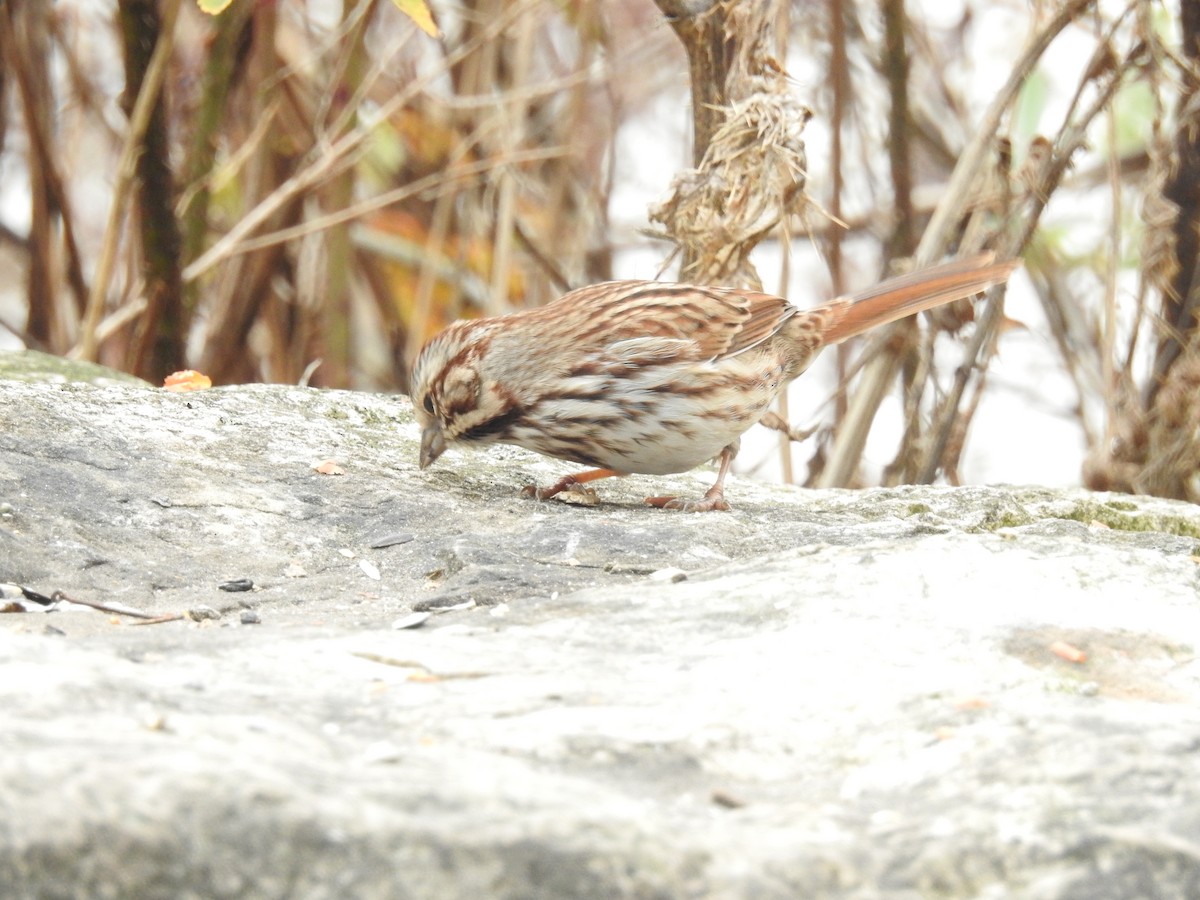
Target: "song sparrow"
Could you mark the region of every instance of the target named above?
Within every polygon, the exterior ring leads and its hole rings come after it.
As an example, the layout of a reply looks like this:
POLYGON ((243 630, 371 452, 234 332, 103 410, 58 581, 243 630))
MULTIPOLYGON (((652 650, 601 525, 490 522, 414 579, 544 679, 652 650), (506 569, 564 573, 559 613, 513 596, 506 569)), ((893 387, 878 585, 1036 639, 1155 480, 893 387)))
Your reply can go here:
POLYGON ((450 444, 508 443, 594 469, 565 477, 547 488, 528 487, 525 492, 542 500, 597 478, 636 473, 660 475, 685 471, 720 456, 717 480, 701 501, 683 501, 670 497, 647 497, 648 505, 696 511, 728 509, 722 486, 743 434, 763 416, 779 391, 804 371, 822 348, 911 314, 972 295, 1006 279, 1016 265, 983 253, 894 278, 872 288, 804 312, 778 297, 755 291, 642 281, 615 281, 578 289, 545 306, 496 317, 455 322, 423 347, 412 372, 411 392, 421 433, 420 468, 431 465, 450 444))

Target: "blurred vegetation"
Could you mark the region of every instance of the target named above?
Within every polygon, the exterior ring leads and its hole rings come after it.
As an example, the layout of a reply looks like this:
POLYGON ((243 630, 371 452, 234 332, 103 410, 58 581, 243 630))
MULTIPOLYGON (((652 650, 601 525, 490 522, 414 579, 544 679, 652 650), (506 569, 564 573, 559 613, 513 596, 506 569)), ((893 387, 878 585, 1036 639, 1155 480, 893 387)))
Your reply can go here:
MULTIPOLYGON (((219 383, 259 380, 404 391, 409 364, 424 340, 451 320, 548 302, 569 288, 610 278, 617 253, 642 244, 691 279, 755 285, 758 245, 819 251, 835 291, 860 286, 864 264, 881 276, 894 258, 926 262, 983 247, 1024 258, 1059 357, 1077 388, 1078 419, 1089 449, 1081 473, 1088 485, 1200 500, 1200 3, 967 2, 935 21, 898 0, 571 0, 430 0, 438 38, 381 0, 237 0, 212 17, 191 0, 0 3, 0 175, 12 224, 0 227, 0 280, 22 285, 21 315, 0 312, 0 325, 33 349, 97 361, 158 382, 173 369, 200 368, 219 383), (619 151, 622 134, 665 113, 691 119, 691 154, 672 163, 642 234, 613 232, 613 190, 646 169, 657 174, 671 148, 641 145, 619 151), (972 54, 1001 19, 1022 38, 992 102, 971 101, 972 54), (1078 50, 1078 72, 1048 71, 1045 49, 1063 39, 1078 50), (1048 108, 1049 79, 1075 78, 1066 109, 1048 108)), ((888 391, 903 391, 905 428, 885 482, 956 480, 959 459, 1002 335, 1016 327, 998 293, 985 304, 940 311, 928 329, 906 322, 858 348, 839 348, 840 388, 807 460, 810 484, 856 484, 865 438, 888 391), (950 367, 933 350, 939 334, 958 340, 950 367)))

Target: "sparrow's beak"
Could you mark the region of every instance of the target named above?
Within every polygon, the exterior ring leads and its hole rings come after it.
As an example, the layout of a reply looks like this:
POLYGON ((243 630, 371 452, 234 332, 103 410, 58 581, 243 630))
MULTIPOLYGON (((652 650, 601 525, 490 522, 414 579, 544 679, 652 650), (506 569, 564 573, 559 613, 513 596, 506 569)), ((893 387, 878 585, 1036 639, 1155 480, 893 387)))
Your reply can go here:
POLYGON ((440 423, 432 422, 423 430, 422 434, 419 463, 420 469, 425 469, 440 457, 447 447, 440 423))

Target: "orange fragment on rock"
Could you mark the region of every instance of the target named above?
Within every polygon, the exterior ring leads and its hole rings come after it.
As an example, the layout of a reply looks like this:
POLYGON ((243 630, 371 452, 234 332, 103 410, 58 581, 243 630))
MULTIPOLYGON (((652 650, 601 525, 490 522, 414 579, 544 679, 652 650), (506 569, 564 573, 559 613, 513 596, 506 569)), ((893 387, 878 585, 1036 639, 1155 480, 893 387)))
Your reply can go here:
POLYGON ((212 387, 211 379, 202 373, 192 370, 184 370, 172 373, 165 378, 163 385, 164 389, 175 392, 183 392, 207 389, 212 387))
POLYGON ((956 709, 961 710, 975 710, 988 708, 990 704, 988 700, 982 697, 974 696, 970 696, 961 699, 954 704, 956 709))
POLYGON ((1084 663, 1087 659, 1087 654, 1082 650, 1064 641, 1054 641, 1049 648, 1052 653, 1061 658, 1069 662, 1076 663, 1084 663))
POLYGON ((313 469, 320 474, 333 475, 345 475, 345 470, 339 464, 332 460, 325 460, 314 465, 313 469))

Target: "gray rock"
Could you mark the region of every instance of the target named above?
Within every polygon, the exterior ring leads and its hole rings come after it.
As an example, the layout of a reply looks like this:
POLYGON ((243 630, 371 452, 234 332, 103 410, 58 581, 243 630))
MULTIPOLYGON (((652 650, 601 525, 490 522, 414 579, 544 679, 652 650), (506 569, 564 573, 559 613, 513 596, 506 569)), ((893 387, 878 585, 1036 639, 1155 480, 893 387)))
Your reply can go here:
POLYGON ((601 482, 596 507, 522 499, 523 484, 551 481, 570 467, 510 449, 446 457, 427 473, 416 470, 416 429, 404 398, 259 385, 176 395, 142 387, 0 380, 0 582, 172 619, 154 624, 66 603, 0 618, 0 883, 5 897, 598 897, 1108 898, 1200 896, 1199 513, 1191 506, 1144 498, 1000 487, 813 492, 733 480, 730 514, 687 515, 642 507, 646 494, 701 495, 712 473, 601 482), (345 475, 318 474, 313 465, 335 459, 345 475), (220 589, 246 578, 251 591, 220 589))

